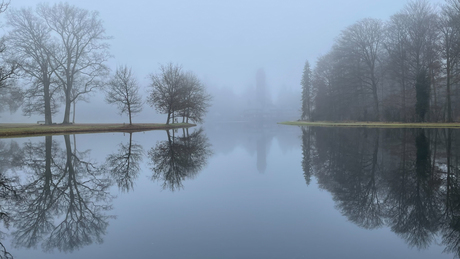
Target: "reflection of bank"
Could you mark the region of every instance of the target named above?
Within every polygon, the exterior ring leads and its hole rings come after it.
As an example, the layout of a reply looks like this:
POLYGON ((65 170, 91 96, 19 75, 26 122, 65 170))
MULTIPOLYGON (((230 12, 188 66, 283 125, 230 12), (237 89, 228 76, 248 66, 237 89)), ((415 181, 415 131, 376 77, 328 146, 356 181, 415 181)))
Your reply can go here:
POLYGON ((45 143, 26 143, 22 149, 22 155, 16 158, 17 162, 17 167, 22 169, 27 176, 27 181, 18 188, 18 193, 23 198, 15 204, 13 213, 14 217, 13 223, 16 230, 12 233, 14 245, 30 248, 36 247, 39 242, 45 251, 51 251, 55 249, 61 251, 70 252, 95 242, 101 243, 107 227, 110 216, 105 214, 111 207, 112 196, 107 191, 112 182, 105 176, 104 171, 89 159, 89 151, 79 152, 75 147, 75 141, 73 149, 69 135, 64 135, 65 150, 52 140, 52 136, 45 136, 45 143))
POLYGON ((178 130, 182 133, 176 133, 176 130, 167 130, 167 140, 159 142, 148 153, 153 174, 151 180, 163 182, 163 188, 173 191, 183 187, 182 181, 188 179, 193 179, 205 166, 209 157, 212 153, 210 144, 202 128, 190 133, 188 127, 187 129, 178 130))
POLYGON ((310 148, 304 147, 304 159, 309 161, 313 168, 311 172, 316 178, 320 187, 331 192, 338 209, 352 222, 362 227, 371 229, 386 225, 395 233, 404 239, 409 245, 420 249, 427 247, 434 242, 438 236, 442 236, 442 244, 446 246, 445 250, 460 255, 460 131, 450 129, 362 129, 313 128, 303 131, 304 146, 310 140, 310 148))

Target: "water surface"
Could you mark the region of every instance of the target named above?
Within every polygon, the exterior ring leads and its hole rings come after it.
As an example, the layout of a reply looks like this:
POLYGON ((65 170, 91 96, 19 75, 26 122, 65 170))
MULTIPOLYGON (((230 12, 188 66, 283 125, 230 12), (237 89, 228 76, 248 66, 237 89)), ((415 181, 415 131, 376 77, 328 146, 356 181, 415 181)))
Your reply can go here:
POLYGON ((304 128, 274 125, 210 124, 205 127, 186 130, 162 131, 128 134, 117 133, 38 137, 0 140, 1 187, 3 220, 10 228, 3 228, 2 245, 15 258, 451 258, 457 254, 460 237, 460 186, 458 182, 459 132, 451 129, 426 130, 418 129, 304 128))

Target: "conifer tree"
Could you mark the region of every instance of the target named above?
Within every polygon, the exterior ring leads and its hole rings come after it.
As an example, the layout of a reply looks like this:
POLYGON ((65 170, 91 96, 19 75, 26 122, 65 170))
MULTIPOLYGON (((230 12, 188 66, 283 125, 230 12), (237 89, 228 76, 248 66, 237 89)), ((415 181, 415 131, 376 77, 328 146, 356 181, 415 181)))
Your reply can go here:
POLYGON ((311 119, 311 90, 312 86, 311 77, 312 74, 308 60, 307 60, 305 64, 301 82, 302 90, 302 111, 301 120, 311 119))

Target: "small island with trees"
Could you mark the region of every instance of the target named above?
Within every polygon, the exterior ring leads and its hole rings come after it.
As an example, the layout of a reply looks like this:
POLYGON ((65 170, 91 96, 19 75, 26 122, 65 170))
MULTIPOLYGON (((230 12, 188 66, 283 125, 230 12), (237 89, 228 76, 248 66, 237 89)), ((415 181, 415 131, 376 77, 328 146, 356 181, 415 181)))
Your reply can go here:
MULTIPOLYGON (((159 72, 150 74, 149 94, 144 100, 139 92, 141 88, 131 68, 126 65, 119 66, 113 75, 106 63, 110 57, 108 40, 112 38, 107 36, 98 12, 85 10, 66 3, 59 3, 52 5, 42 3, 33 8, 10 9, 6 14, 6 25, 10 29, 0 42, 0 52, 3 62, 0 72, 1 109, 14 111, 21 107, 24 115, 29 116, 33 114, 43 115, 45 119, 34 124, 0 124, 0 137, 7 137, 24 135, 119 131, 128 132, 193 126, 202 122, 212 99, 194 72, 185 72, 180 65, 170 64, 162 65, 159 72), (75 124, 75 106, 78 101, 86 101, 87 94, 97 90, 105 92, 107 103, 115 105, 121 115, 126 114, 129 119, 129 124, 75 124), (159 113, 167 115, 166 124, 154 123, 133 124, 132 117, 141 111, 146 102, 159 113), (61 124, 53 123, 53 117, 59 110, 62 103, 64 107, 64 117, 61 124)), ((9 1, 0 3, 0 13, 7 11, 9 1)))
POLYGON ((343 30, 328 53, 319 57, 313 70, 306 61, 301 81, 302 91, 302 102, 301 117, 299 121, 282 123, 292 125, 329 126, 417 127, 460 127, 460 97, 459 93, 460 71, 460 2, 456 0, 447 0, 440 8, 436 8, 426 0, 410 1, 400 12, 395 14, 387 21, 369 18, 361 20, 343 30))

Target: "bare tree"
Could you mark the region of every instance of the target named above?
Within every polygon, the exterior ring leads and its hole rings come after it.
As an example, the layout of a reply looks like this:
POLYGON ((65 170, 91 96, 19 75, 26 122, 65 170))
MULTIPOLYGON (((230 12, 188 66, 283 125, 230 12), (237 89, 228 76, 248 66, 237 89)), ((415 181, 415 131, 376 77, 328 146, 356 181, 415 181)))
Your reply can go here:
POLYGON ((447 111, 447 122, 453 122, 451 94, 451 89, 454 84, 458 82, 460 73, 460 69, 457 69, 460 62, 460 24, 459 26, 460 18, 460 2, 451 0, 447 0, 447 5, 443 6, 440 19, 439 27, 441 32, 442 56, 444 60, 444 65, 443 67, 445 75, 447 111))
POLYGON ((151 85, 152 89, 148 100, 151 106, 155 108, 158 112, 167 114, 167 120, 166 124, 169 124, 170 120, 174 122, 177 120, 174 118, 178 116, 183 118, 182 122, 189 122, 189 119, 195 122, 202 122, 209 106, 210 106, 211 96, 207 94, 204 86, 193 72, 183 72, 181 66, 169 63, 168 65, 160 67, 160 73, 151 75, 152 84, 151 85))
POLYGON ((57 103, 54 97, 59 87, 54 81, 53 76, 55 70, 51 67, 50 60, 53 49, 50 43, 50 30, 42 20, 34 14, 32 8, 26 9, 24 8, 19 10, 13 10, 8 13, 8 25, 13 28, 9 33, 6 39, 8 46, 9 59, 18 65, 20 69, 30 82, 29 87, 25 93, 25 102, 23 109, 25 115, 30 115, 34 113, 45 114, 45 124, 52 124, 52 116, 57 110, 57 103))
POLYGON ((178 113, 178 115, 183 117, 183 122, 189 123, 189 119, 195 122, 199 123, 203 122, 204 117, 210 105, 211 97, 209 94, 207 94, 204 86, 196 76, 193 72, 188 72, 183 75, 184 78, 181 93, 181 108, 178 113))
POLYGON ((143 102, 139 92, 140 87, 139 86, 136 79, 133 74, 131 69, 126 66, 120 66, 116 71, 115 75, 112 78, 109 83, 106 97, 106 101, 111 104, 116 104, 121 114, 127 113, 129 117, 129 122, 132 126, 132 114, 139 113, 142 109, 143 102))
POLYGON ((373 101, 375 117, 376 120, 380 120, 380 115, 378 89, 380 83, 380 79, 378 71, 380 59, 380 54, 383 48, 383 23, 379 20, 369 18, 360 21, 349 27, 343 31, 338 43, 339 48, 343 49, 351 55, 355 55, 355 60, 359 60, 361 64, 360 78, 362 85, 370 91, 373 101))
POLYGON ((152 81, 151 86, 151 92, 148 101, 151 106, 155 108, 158 112, 162 113, 167 114, 167 119, 166 124, 169 124, 171 118, 174 123, 174 116, 175 112, 181 109, 181 89, 183 85, 183 81, 184 79, 181 66, 170 63, 165 66, 163 64, 160 68, 160 73, 156 74, 151 74, 150 77, 152 81))
POLYGON ((314 92, 316 92, 314 99, 314 108, 312 112, 312 120, 332 120, 337 113, 337 102, 333 99, 335 99, 335 90, 332 85, 333 78, 334 74, 332 62, 333 57, 330 52, 329 54, 319 57, 316 63, 313 73, 312 88, 314 92))
MULTIPOLYGON (((409 74, 408 67, 408 40, 407 15, 399 13, 392 16, 386 27, 385 48, 388 54, 387 64, 389 75, 399 89, 394 90, 395 95, 388 96, 393 99, 391 104, 395 103, 397 104, 398 114, 398 118, 405 122, 407 117, 406 104, 407 100, 408 78, 409 74)), ((392 117, 393 121, 396 118, 392 117)))
MULTIPOLYGON (((4 88, 9 86, 8 81, 10 81, 9 79, 13 78, 15 74, 17 68, 17 64, 15 63, 11 63, 9 64, 0 66, 0 89, 4 88)), ((8 2, 2 0, 0 3, 0 13, 4 13, 7 9, 10 3, 10 1, 6 1, 8 2)), ((3 37, 1 38, 0 39, 0 54, 4 54, 4 53, 6 49, 5 38, 3 37)))
POLYGON ((92 12, 72 6, 67 3, 59 3, 52 6, 45 4, 38 5, 38 14, 45 21, 51 32, 53 42, 57 50, 56 52, 49 52, 55 73, 63 89, 65 97, 65 110, 63 123, 69 123, 71 103, 81 95, 91 92, 95 88, 102 86, 101 77, 108 75, 108 69, 103 63, 109 59, 108 47, 110 46, 105 41, 111 38, 105 35, 105 30, 97 12, 92 12), (73 90, 77 76, 81 81, 80 89, 76 94, 73 90))

